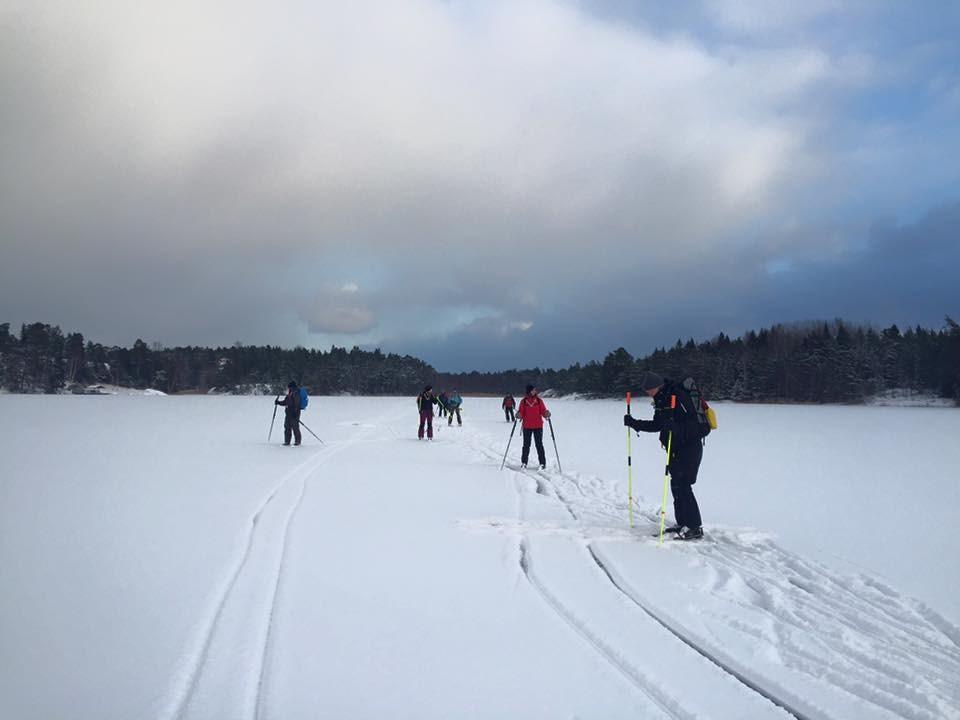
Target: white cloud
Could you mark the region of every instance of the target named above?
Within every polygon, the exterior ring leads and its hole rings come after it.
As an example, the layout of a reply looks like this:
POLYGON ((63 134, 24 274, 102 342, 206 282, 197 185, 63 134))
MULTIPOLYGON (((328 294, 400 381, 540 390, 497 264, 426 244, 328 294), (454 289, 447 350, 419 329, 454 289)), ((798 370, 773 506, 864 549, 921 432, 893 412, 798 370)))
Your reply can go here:
MULTIPOLYGON (((755 137, 779 137, 776 146, 798 145, 805 125, 777 113, 780 103, 799 101, 807 86, 830 72, 829 60, 816 52, 766 53, 758 62, 742 54, 733 64, 683 39, 663 39, 593 20, 567 4, 547 1, 495 2, 460 7, 422 0, 383 4, 366 2, 296 5, 284 14, 265 4, 171 2, 152 6, 103 1, 48 5, 45 29, 55 38, 71 30, 69 49, 49 48, 64 67, 79 62, 88 68, 77 110, 88 124, 89 139, 165 183, 189 182, 202 164, 226 155, 257 153, 255 176, 230 179, 237 191, 260 202, 315 200, 329 227, 355 223, 362 203, 392 215, 435 204, 445 190, 459 197, 466 211, 491 213, 507 204, 568 227, 581 226, 612 210, 627 182, 648 195, 658 193, 657 176, 665 172, 699 173, 721 165, 735 178, 726 194, 753 193, 775 181, 789 160, 780 153, 754 153, 755 137)), ((701 208, 724 220, 725 198, 704 198, 701 208)), ((657 214, 673 214, 674 202, 657 214)))
MULTIPOLYGON (((257 307, 264 318, 292 316, 312 333, 404 338, 451 331, 457 317, 484 317, 513 334, 524 333, 561 305, 575 310, 633 285, 653 293, 669 292, 668 274, 679 256, 721 264, 750 231, 776 217, 798 189, 830 173, 830 161, 815 144, 830 119, 832 94, 867 81, 875 70, 870 57, 854 52, 836 54, 796 37, 781 43, 740 43, 735 34, 777 31, 831 16, 835 2, 711 3, 708 12, 734 39, 712 48, 689 34, 671 35, 593 17, 574 2, 534 0, 447 3, 424 0, 289 3, 280 12, 269 2, 86 2, 7 0, 9 23, 1 25, 0 93, 4 100, 0 173, 0 231, 24 246, 0 268, 0 305, 24 268, 46 268, 46 257, 62 258, 64 274, 89 269, 83 288, 111 287, 107 261, 130 269, 130 284, 153 294, 144 301, 160 308, 171 294, 185 304, 215 292, 227 306, 257 307)), ((115 297, 91 292, 85 298, 91 317, 117 317, 115 297)), ((207 337, 181 338, 172 324, 143 331, 166 342, 207 342, 207 337)), ((251 337, 240 328, 228 328, 226 340, 251 337)), ((64 306, 72 294, 42 300, 64 306)), ((788 247, 776 246, 773 257, 791 255, 788 247)))
POLYGON ((704 9, 707 15, 723 28, 749 35, 762 35, 777 31, 792 30, 796 31, 813 21, 836 13, 844 7, 843 0, 804 0, 800 2, 793 0, 703 0, 704 9))
POLYGON ((367 331, 376 326, 376 318, 371 310, 363 307, 335 306, 320 305, 312 309, 304 318, 310 331, 316 333, 339 335, 356 335, 367 331))
POLYGON ((377 315, 368 298, 364 297, 356 283, 348 283, 339 288, 327 287, 317 292, 311 301, 302 307, 299 314, 310 332, 329 335, 360 335, 376 327, 378 323, 377 315))

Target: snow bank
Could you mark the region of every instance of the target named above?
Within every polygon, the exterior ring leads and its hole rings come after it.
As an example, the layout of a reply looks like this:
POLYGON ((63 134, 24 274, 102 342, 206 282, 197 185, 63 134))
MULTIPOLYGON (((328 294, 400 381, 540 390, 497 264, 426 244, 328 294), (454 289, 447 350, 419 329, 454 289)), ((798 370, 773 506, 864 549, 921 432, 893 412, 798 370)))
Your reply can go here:
POLYGON ((85 394, 90 395, 115 395, 138 396, 168 396, 167 393, 154 389, 140 389, 108 384, 95 384, 87 387, 85 394))
POLYGON ((877 395, 867 400, 865 404, 873 406, 908 407, 955 407, 956 403, 952 400, 931 395, 916 393, 912 391, 903 389, 893 389, 877 395))

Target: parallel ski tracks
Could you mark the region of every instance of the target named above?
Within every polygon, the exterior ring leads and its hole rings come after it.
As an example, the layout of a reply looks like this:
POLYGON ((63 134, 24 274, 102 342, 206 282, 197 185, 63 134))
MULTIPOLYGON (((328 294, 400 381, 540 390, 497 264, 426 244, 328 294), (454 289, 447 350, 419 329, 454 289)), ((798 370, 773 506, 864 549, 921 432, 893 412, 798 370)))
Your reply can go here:
POLYGON ((300 494, 291 509, 284 527, 284 531, 276 577, 270 602, 269 611, 267 618, 267 630, 263 645, 263 651, 260 658, 260 671, 257 681, 254 717, 259 720, 264 714, 265 690, 273 637, 274 617, 280 592, 281 583, 284 573, 286 555, 293 518, 300 507, 306 492, 307 485, 305 479, 301 483, 300 494))
MULTIPOLYGON (((613 586, 641 611, 682 643, 742 685, 798 720, 821 720, 832 716, 817 709, 811 709, 802 698, 782 689, 773 689, 767 681, 750 672, 720 649, 703 642, 631 588, 608 559, 604 558, 592 542, 587 542, 585 548, 588 555, 613 586)), ((897 714, 904 709, 898 702, 875 688, 869 693, 847 682, 841 673, 834 678, 834 683, 851 694, 892 713, 897 714)), ((956 629, 934 612, 922 605, 914 610, 949 640, 956 648, 956 629)), ((932 717, 939 709, 935 703, 916 697, 917 707, 912 709, 916 717, 932 717)), ((551 485, 555 495, 564 505, 569 514, 574 514, 569 502, 557 491, 555 479, 545 473, 541 476, 551 485)), ((732 572, 744 572, 746 568, 735 566, 729 559, 708 553, 713 562, 730 567, 732 572)), ((900 626, 899 618, 891 614, 886 620, 897 630, 905 634, 916 635, 916 629, 900 626)), ((851 600, 859 601, 858 597, 842 584, 839 589, 851 600)), ((927 671, 932 675, 938 674, 938 669, 933 662, 927 671)), ((904 684, 902 691, 909 695, 914 689, 904 684)), ((831 576, 825 576, 833 585, 838 582, 831 576)), ((883 607, 872 611, 889 614, 883 607)), ((951 652, 941 659, 949 662, 951 652)), ((914 652, 921 654, 918 649, 914 647, 914 652)))
POLYGON ((264 717, 274 620, 281 590, 291 526, 306 493, 308 480, 335 455, 362 441, 374 428, 367 428, 356 436, 337 445, 328 445, 314 456, 294 468, 278 481, 253 513, 241 553, 237 556, 215 601, 210 615, 196 635, 192 650, 186 652, 184 665, 174 681, 163 717, 169 720, 187 720, 193 717, 211 717, 209 703, 216 706, 216 716, 255 720, 264 717), (215 655, 214 646, 222 646, 220 655, 215 655))
MULTIPOLYGON (((571 612, 563 604, 537 577, 533 571, 531 554, 527 537, 523 535, 520 542, 520 565, 525 576, 549 607, 594 648, 609 664, 623 675, 640 691, 671 717, 687 719, 695 716, 684 711, 676 699, 670 697, 642 675, 637 669, 618 657, 605 643, 571 612)), ((754 678, 737 669, 691 637, 651 606, 629 591, 618 577, 609 562, 604 562, 597 554, 591 542, 585 546, 590 557, 617 590, 629 599, 637 608, 690 649, 713 664, 748 690, 760 696, 798 720, 821 720, 815 716, 798 709, 795 704, 768 689, 754 678)), ((540 487, 541 480, 549 484, 554 494, 571 516, 576 519, 577 515, 569 502, 558 490, 553 480, 545 473, 537 473, 538 492, 542 494, 540 487)), ((513 470, 517 474, 526 474, 521 471, 513 470)))
POLYGON ((668 716, 677 720, 695 720, 695 716, 679 709, 679 702, 665 693, 649 680, 635 667, 619 658, 616 653, 571 612, 539 579, 533 569, 531 555, 526 537, 520 540, 520 567, 530 584, 550 608, 578 635, 583 639, 613 668, 626 678, 633 687, 648 698, 668 716))
MULTIPOLYGON (((237 629, 229 626, 241 620, 251 621, 251 617, 227 618, 227 607, 237 597, 238 588, 250 572, 250 561, 257 548, 276 545, 277 532, 263 529, 264 514, 269 510, 283 510, 274 506, 278 495, 293 486, 299 486, 280 526, 279 561, 269 599, 266 626, 253 627, 265 635, 256 673, 258 683, 252 708, 243 714, 244 717, 256 717, 263 671, 269 640, 270 629, 282 565, 282 559, 286 550, 287 530, 305 492, 306 479, 327 460, 328 454, 322 451, 295 468, 279 481, 251 517, 244 550, 234 565, 228 581, 219 595, 214 612, 199 635, 202 639, 197 650, 187 655, 190 659, 185 679, 173 693, 174 703, 166 717, 176 720, 192 717, 191 708, 207 675, 212 672, 211 649, 218 637, 228 635, 237 629)), ((249 667, 244 674, 251 675, 249 667)))
POLYGON ((766 688, 754 678, 739 670, 702 644, 698 642, 649 604, 645 602, 627 587, 610 563, 599 556, 592 543, 588 543, 586 549, 592 559, 616 589, 649 617, 684 644, 749 689, 785 711, 798 720, 813 720, 815 716, 798 709, 793 702, 788 701, 766 688))

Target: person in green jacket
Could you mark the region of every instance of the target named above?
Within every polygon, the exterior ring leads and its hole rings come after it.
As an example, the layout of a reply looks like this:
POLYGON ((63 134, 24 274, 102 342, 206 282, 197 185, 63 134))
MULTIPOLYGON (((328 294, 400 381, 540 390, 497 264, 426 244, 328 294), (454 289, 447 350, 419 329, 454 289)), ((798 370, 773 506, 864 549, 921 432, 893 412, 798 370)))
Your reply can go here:
POLYGON ((448 421, 448 425, 452 425, 455 412, 456 415, 458 426, 462 426, 461 410, 462 398, 457 390, 453 390, 447 399, 447 410, 449 414, 448 421))

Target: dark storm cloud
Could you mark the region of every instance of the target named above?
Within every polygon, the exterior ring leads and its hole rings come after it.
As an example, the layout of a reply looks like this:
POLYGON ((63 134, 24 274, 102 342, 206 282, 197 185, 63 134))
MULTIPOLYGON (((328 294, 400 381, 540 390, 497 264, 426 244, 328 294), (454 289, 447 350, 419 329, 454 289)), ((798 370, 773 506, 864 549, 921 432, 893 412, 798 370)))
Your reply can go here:
POLYGON ((230 343, 377 345, 422 356, 444 370, 588 361, 621 344, 638 353, 682 337, 749 328, 759 303, 794 310, 803 292, 771 292, 769 268, 789 258, 799 283, 805 261, 862 246, 871 197, 916 209, 957 176, 954 168, 924 169, 914 148, 924 129, 939 128, 951 148, 957 137, 946 133, 956 77, 941 72, 931 84, 927 118, 909 134, 884 126, 884 143, 867 144, 882 133, 868 117, 836 123, 846 97, 892 82, 882 64, 860 47, 820 46, 803 28, 850 19, 835 3, 704 3, 667 20, 614 3, 500 2, 294 3, 281 12, 265 4, 171 2, 155 7, 102 0, 86 4, 9 2, 0 13, 0 321, 48 320, 105 342, 230 343), (911 193, 876 182, 893 163, 913 174, 911 193), (823 227, 846 228, 827 240, 810 231, 815 216, 823 227), (842 226, 834 215, 857 216, 842 226))
POLYGON ((920 323, 927 327, 940 327, 945 315, 960 316, 960 285, 956 272, 960 265, 960 201, 933 210, 917 222, 903 225, 887 221, 879 222, 870 232, 865 246, 848 250, 830 258, 802 261, 784 270, 772 273, 758 299, 768 318, 795 319, 829 319, 841 317, 856 321, 871 321, 882 324, 898 323, 902 327, 920 323))

